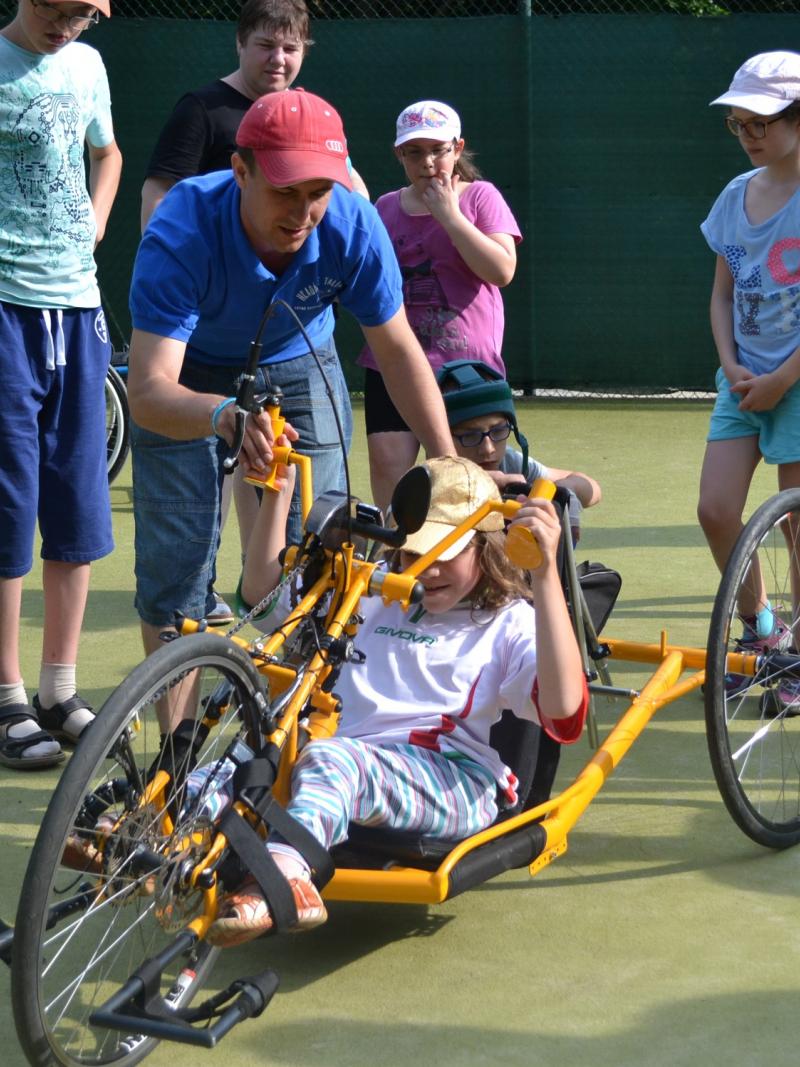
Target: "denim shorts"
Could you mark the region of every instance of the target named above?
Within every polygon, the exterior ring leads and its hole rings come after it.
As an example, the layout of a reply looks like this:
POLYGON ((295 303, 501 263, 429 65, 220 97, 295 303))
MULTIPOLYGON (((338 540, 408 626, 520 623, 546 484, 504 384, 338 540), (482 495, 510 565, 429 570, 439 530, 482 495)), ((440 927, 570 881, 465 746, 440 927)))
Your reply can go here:
POLYGON ((44 560, 83 564, 101 558, 113 550, 106 457, 105 380, 111 353, 104 316, 101 308, 46 310, 0 302, 0 551, 0 578, 18 578, 30 570, 37 517, 42 538, 41 555, 44 560))
POLYGON ((763 412, 739 411, 740 396, 730 391, 721 367, 715 376, 718 393, 712 413, 707 441, 717 441, 752 436, 758 437, 759 450, 766 463, 776 465, 800 462, 800 381, 792 386, 772 410, 763 412))
MULTIPOLYGON (((216 576, 216 557, 220 541, 222 465, 228 445, 214 436, 187 441, 175 441, 133 425, 131 435, 133 467, 135 538, 136 609, 144 622, 158 627, 172 623, 176 613, 192 618, 203 618, 214 606, 212 589, 216 576)), ((327 489, 344 489, 344 463, 335 420, 321 374, 311 354, 260 368, 256 382, 256 392, 264 391, 268 382, 283 391, 282 413, 300 435, 295 448, 311 457, 315 496, 327 489)), ((206 365, 185 360, 179 381, 192 391, 234 395, 240 366, 206 365)), ((345 440, 345 448, 348 452, 353 431, 349 396, 333 340, 318 349, 319 358, 330 385, 345 440)), ((301 532, 299 500, 296 493, 289 516, 286 539, 298 542, 301 532)))

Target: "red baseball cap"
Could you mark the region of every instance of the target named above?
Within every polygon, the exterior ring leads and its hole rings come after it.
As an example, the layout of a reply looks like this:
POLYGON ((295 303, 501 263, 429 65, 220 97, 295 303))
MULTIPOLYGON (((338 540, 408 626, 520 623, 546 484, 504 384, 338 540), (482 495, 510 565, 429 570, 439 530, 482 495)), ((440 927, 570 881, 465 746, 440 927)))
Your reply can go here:
POLYGON ((353 189, 347 165, 348 151, 341 118, 334 108, 320 97, 299 89, 292 89, 264 95, 252 104, 237 130, 236 145, 252 149, 263 175, 271 185, 281 187, 315 179, 328 179, 353 189))
MULTIPOLYGON (((87 0, 87 5, 94 8, 109 19, 111 17, 110 4, 110 0, 87 0)), ((70 2, 70 0, 52 0, 53 4, 65 3, 70 2)))

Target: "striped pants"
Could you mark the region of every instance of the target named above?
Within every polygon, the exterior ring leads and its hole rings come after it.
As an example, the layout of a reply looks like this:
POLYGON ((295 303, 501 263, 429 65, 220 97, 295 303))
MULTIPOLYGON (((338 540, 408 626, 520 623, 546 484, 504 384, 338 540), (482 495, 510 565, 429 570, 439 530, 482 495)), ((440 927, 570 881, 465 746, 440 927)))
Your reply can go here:
POLYGON ((355 739, 337 738, 312 742, 302 752, 292 774, 292 797, 287 810, 327 848, 346 840, 349 822, 415 832, 445 838, 463 838, 490 825, 497 816, 496 784, 492 775, 473 760, 445 758, 442 754, 407 744, 396 744, 378 747, 355 739))

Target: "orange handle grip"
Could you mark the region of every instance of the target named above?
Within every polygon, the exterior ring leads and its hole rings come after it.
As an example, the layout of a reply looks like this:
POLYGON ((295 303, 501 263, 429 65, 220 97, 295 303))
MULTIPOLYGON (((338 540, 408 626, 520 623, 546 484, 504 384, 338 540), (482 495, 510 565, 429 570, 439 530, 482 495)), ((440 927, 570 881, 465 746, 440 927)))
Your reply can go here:
MULTIPOLYGON (((277 464, 284 461, 289 449, 275 448, 273 454, 273 462, 268 470, 262 475, 249 475, 243 480, 260 488, 267 488, 275 491, 275 483, 277 475, 277 464)), ((274 441, 283 433, 286 421, 280 413, 280 409, 276 407, 268 407, 267 411, 271 420, 274 441)))
MULTIPOLYGON (((539 545, 531 531, 525 527, 512 526, 506 537, 505 552, 506 556, 519 567, 526 569, 534 569, 541 565, 543 557, 539 545)), ((529 499, 536 498, 551 500, 555 494, 556 490, 555 484, 547 479, 540 478, 535 480, 528 495, 529 499)))

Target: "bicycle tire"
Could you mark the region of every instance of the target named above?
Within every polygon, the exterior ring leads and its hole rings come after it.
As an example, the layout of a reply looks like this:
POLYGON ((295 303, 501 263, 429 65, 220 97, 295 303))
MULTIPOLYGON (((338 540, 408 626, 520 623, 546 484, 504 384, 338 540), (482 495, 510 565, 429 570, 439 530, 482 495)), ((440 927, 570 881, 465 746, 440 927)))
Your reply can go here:
POLYGON ((781 850, 800 842, 800 718, 797 710, 779 703, 777 695, 781 683, 800 675, 797 596, 800 589, 800 538, 797 533, 800 508, 800 490, 788 490, 775 495, 758 508, 740 534, 723 574, 711 616, 706 661, 705 712, 707 742, 714 775, 726 808, 742 831, 760 845, 781 850), (780 649, 765 650, 760 671, 752 678, 729 674, 726 667, 726 654, 737 650, 741 626, 737 606, 755 552, 772 608, 789 629, 780 649), (792 597, 792 573, 796 592, 792 597))
POLYGON ((108 366, 105 385, 107 452, 107 470, 109 485, 115 480, 125 464, 130 448, 130 418, 126 384, 113 366, 108 366))
MULTIPOLYGON (((204 741, 196 759, 199 767, 219 766, 229 743, 238 738, 253 747, 259 736, 262 681, 246 652, 225 637, 200 633, 173 641, 142 662, 109 697, 73 754, 48 805, 25 874, 16 922, 12 964, 12 1006, 18 1038, 33 1067, 82 1067, 109 1063, 131 1067, 151 1051, 157 1039, 91 1027, 89 1013, 115 992, 142 962, 170 942, 198 910, 201 895, 180 889, 180 860, 208 845, 213 833, 207 798, 217 793, 203 785, 192 800, 185 780, 176 775, 159 811, 138 804, 143 779, 150 780, 172 750, 171 743, 161 744, 155 704, 168 691, 202 709, 220 705, 220 720, 204 741), (87 858, 83 871, 78 871, 67 846, 77 838, 97 844, 102 861, 87 858), (133 850, 141 845, 162 856, 163 863, 144 874, 133 867, 133 850), (95 829, 101 817, 113 830, 102 845, 95 829), (164 811, 179 812, 171 835, 164 832, 164 811), (56 919, 50 909, 58 904, 75 910, 56 919)), ((199 941, 191 958, 175 960, 161 985, 162 996, 182 973, 185 987, 175 998, 175 1006, 186 1006, 206 979, 218 951, 199 941)))

